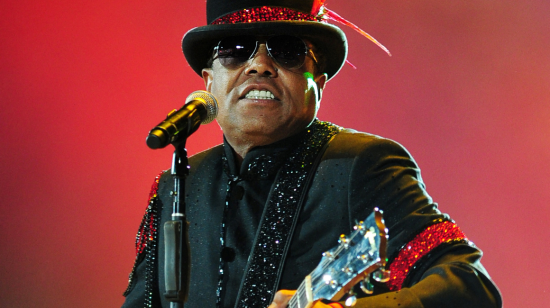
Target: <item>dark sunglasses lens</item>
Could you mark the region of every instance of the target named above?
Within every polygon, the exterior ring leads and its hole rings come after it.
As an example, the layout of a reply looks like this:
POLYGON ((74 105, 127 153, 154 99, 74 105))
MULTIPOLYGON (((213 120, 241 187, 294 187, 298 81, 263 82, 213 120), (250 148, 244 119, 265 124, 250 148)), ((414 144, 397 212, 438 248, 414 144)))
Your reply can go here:
POLYGON ((300 67, 304 63, 307 52, 307 47, 304 42, 300 38, 292 36, 275 36, 267 39, 267 48, 272 57, 282 66, 288 69, 300 67))
POLYGON ((220 41, 218 45, 217 56, 221 64, 226 67, 233 67, 241 65, 249 59, 253 53, 256 47, 256 42, 255 37, 251 36, 241 36, 237 37, 232 37, 226 38, 220 41))

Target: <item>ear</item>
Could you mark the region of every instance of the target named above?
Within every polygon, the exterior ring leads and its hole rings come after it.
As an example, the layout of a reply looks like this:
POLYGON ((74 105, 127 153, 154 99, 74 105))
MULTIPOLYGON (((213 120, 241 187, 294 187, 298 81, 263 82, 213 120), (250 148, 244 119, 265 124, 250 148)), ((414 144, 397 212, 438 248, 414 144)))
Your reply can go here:
POLYGON ((202 70, 202 74, 203 80, 205 84, 205 89, 207 92, 211 92, 212 83, 213 79, 212 70, 211 68, 206 68, 202 70))
POLYGON ((328 77, 326 73, 324 73, 319 75, 314 79, 318 89, 318 94, 317 99, 318 97, 318 103, 321 99, 322 97, 322 92, 326 84, 328 77))

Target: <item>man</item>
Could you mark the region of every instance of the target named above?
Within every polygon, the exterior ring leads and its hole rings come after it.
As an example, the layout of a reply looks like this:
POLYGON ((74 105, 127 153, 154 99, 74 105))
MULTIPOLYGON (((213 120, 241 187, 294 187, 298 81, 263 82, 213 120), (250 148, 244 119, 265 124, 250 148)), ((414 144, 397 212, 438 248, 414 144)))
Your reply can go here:
MULTIPOLYGON (((387 249, 390 281, 374 282, 374 294, 357 299, 356 307, 500 307, 500 294, 479 262, 481 253, 446 215, 440 213, 424 188, 418 168, 409 153, 397 143, 380 137, 345 129, 315 119, 326 82, 336 74, 344 63, 347 52, 346 37, 340 29, 322 22, 323 1, 273 0, 207 0, 208 26, 193 29, 185 35, 182 44, 187 61, 204 80, 206 89, 217 98, 219 106, 218 122, 224 133, 224 143, 190 158, 191 171, 186 184, 186 215, 191 224, 189 231, 191 250, 191 286, 186 307, 286 307, 294 291, 320 260, 323 252, 333 247, 339 235, 352 233, 355 221, 364 219, 377 207, 383 210, 390 237, 387 249)), ((163 233, 158 231, 171 214, 171 176, 165 173, 157 177, 151 193, 150 203, 138 234, 137 246, 138 254, 126 294, 125 307, 169 307, 164 295, 163 274, 163 233)), ((340 303, 317 301, 313 307, 341 307, 340 303)))

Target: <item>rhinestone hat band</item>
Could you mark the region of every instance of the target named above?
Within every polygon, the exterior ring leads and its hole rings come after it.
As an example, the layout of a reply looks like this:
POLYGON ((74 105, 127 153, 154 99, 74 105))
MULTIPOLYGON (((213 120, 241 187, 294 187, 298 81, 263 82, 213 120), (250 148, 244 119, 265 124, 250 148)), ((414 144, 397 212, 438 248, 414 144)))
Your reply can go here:
POLYGON ((286 8, 262 6, 264 7, 261 7, 245 9, 228 14, 212 22, 212 25, 226 24, 249 23, 271 21, 317 21, 319 22, 323 20, 322 16, 316 17, 312 15, 286 8))

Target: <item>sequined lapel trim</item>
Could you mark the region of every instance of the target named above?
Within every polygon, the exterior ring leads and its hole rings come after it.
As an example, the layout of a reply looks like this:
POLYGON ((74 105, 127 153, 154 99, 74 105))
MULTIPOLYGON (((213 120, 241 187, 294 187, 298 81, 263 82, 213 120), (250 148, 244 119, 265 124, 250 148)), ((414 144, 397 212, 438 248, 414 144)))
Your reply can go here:
POLYGON ((389 268, 390 272, 390 279, 387 283, 389 289, 393 291, 401 289, 405 280, 410 273, 420 262, 421 258, 431 252, 442 244, 463 241, 467 241, 467 238, 457 225, 449 221, 444 221, 430 226, 425 229, 416 236, 413 240, 408 243, 399 251, 398 255, 392 262, 389 268))
POLYGON ((272 299, 277 285, 280 266, 284 260, 286 247, 290 241, 292 227, 298 214, 302 192, 306 190, 308 176, 310 172, 314 172, 313 168, 317 157, 325 145, 341 128, 330 123, 317 121, 310 126, 302 142, 292 150, 280 171, 267 202, 252 252, 247 270, 242 284, 237 307, 267 307, 272 299))

